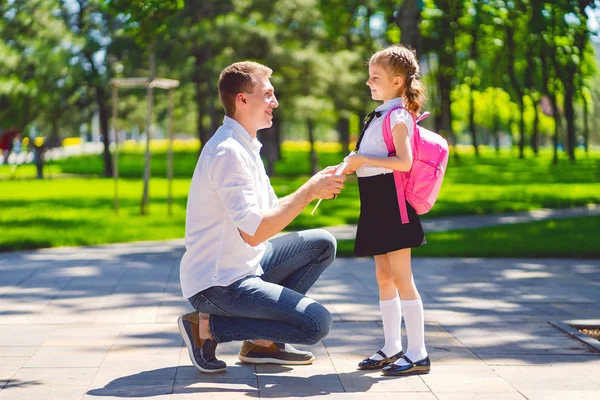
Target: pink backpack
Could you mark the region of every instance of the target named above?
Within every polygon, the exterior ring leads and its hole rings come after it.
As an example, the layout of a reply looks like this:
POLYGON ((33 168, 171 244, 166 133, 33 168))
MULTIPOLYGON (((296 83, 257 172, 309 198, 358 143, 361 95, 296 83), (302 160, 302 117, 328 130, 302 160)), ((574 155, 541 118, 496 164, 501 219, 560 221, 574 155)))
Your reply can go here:
MULTIPOLYGON (((433 206, 439 193, 449 157, 449 148, 446 140, 438 134, 417 125, 422 120, 430 114, 426 112, 415 121, 413 117, 414 133, 410 139, 412 151, 412 167, 408 172, 394 171, 394 176, 402 223, 404 224, 409 222, 405 199, 409 202, 418 214, 423 214, 429 211, 433 206)), ((386 113, 383 123, 383 133, 385 142, 389 152, 388 157, 396 154, 392 136, 390 116, 392 111, 398 109, 406 109, 402 106, 395 106, 386 113)))

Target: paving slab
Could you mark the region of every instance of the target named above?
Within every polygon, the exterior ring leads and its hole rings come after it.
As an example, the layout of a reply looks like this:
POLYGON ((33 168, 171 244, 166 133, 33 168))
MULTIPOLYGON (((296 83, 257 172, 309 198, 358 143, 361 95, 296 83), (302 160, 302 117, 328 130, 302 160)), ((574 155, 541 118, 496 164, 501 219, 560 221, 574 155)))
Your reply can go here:
POLYGON ((317 358, 312 366, 246 365, 236 359, 241 342, 224 343, 218 347, 218 356, 228 364, 226 373, 215 375, 203 374, 193 368, 175 323, 178 316, 192 308, 180 295, 178 265, 183 249, 181 240, 72 248, 64 248, 0 254, 0 399, 197 399, 293 398, 356 399, 492 399, 596 399, 600 390, 600 354, 548 322, 600 319, 600 260, 416 258, 412 263, 416 281, 425 304, 426 342, 433 367, 429 375, 400 378, 382 376, 378 371, 357 371, 356 364, 384 345, 373 259, 337 259, 308 293, 331 311, 335 322, 329 336, 315 346, 296 346, 314 352, 317 358))
POLYGON ((542 390, 547 391, 579 391, 579 390, 600 392, 600 377, 597 372, 587 367, 569 365, 558 368, 551 366, 529 366, 499 366, 493 367, 494 372, 513 387, 521 392, 525 394, 529 391, 533 392, 542 390))

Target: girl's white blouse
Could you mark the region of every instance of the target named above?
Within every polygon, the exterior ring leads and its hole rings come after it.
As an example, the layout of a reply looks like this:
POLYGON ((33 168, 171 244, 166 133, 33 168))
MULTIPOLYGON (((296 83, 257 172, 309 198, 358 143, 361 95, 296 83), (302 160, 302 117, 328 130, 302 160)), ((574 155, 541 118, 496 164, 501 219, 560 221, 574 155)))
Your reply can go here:
MULTIPOLYGON (((360 145, 359 154, 368 156, 379 157, 388 157, 388 151, 383 136, 382 125, 387 111, 393 107, 404 103, 402 98, 394 98, 378 106, 375 110, 383 114, 379 117, 373 119, 366 132, 360 145)), ((391 129, 399 122, 403 122, 407 126, 409 138, 413 133, 413 121, 412 117, 408 111, 404 109, 398 109, 393 111, 390 117, 391 129)), ((366 177, 389 173, 393 172, 393 170, 374 166, 369 164, 365 164, 356 171, 357 177, 366 177)))

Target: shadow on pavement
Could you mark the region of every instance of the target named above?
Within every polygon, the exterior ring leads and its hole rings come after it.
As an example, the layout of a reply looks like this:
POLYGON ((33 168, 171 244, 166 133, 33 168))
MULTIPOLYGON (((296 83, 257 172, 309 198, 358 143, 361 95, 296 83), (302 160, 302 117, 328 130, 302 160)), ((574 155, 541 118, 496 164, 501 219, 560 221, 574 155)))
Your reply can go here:
POLYGON ((375 377, 367 375, 368 371, 358 371, 347 373, 314 374, 306 377, 278 375, 283 372, 291 371, 292 368, 282 366, 272 370, 268 373, 261 373, 252 378, 233 378, 223 374, 208 375, 199 373, 198 379, 161 379, 156 377, 176 375, 178 368, 191 368, 189 367, 171 367, 145 371, 115 379, 102 388, 94 389, 87 392, 90 396, 128 398, 151 397, 172 394, 218 393, 224 395, 228 393, 245 393, 251 397, 257 396, 260 390, 260 398, 299 397, 308 397, 333 393, 363 393, 369 390, 373 384, 383 380, 398 379, 403 378, 375 377), (339 382, 352 382, 351 391, 343 387, 339 382))

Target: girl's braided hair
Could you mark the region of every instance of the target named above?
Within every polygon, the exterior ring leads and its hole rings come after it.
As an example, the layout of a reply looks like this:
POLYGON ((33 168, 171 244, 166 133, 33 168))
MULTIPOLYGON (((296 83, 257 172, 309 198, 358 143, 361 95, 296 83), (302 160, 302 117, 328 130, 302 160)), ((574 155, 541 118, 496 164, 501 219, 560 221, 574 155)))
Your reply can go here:
POLYGON ((407 110, 414 116, 418 116, 425 101, 425 89, 420 78, 420 69, 415 51, 402 45, 392 45, 374 54, 369 61, 369 65, 380 65, 389 73, 395 76, 401 76, 404 81, 404 96, 407 110))

